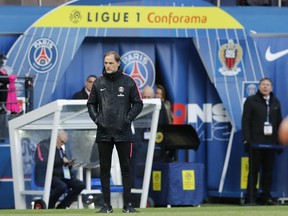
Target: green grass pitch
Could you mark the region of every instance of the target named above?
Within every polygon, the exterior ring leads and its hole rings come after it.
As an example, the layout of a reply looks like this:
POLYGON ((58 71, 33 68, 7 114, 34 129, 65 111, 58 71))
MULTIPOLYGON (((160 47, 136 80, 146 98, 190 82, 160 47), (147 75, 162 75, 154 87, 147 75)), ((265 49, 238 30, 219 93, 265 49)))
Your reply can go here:
MULTIPOLYGON (((243 206, 237 205, 215 204, 204 204, 199 207, 183 207, 161 208, 153 208, 137 209, 141 212, 132 214, 133 215, 161 216, 225 216, 284 216, 288 216, 288 205, 264 206, 243 206)), ((0 215, 11 215, 15 216, 26 215, 32 216, 45 215, 49 216, 52 215, 66 216, 71 215, 75 216, 100 215, 104 214, 98 214, 94 213, 99 209, 74 209, 58 210, 54 210, 0 210, 0 215)), ((121 209, 114 209, 112 215, 116 216, 119 215, 123 215, 121 209)))

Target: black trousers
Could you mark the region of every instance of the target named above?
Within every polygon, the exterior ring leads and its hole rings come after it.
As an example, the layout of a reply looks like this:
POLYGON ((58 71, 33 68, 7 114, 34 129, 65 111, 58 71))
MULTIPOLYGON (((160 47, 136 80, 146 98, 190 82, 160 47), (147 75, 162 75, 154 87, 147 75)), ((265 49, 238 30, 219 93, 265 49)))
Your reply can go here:
MULTIPOLYGON (((249 159, 249 166, 251 166, 251 172, 249 171, 247 190, 247 198, 252 198, 255 201, 257 197, 257 181, 259 173, 261 174, 260 177, 260 186, 262 190, 262 192, 258 198, 262 200, 266 200, 270 198, 271 198, 272 181, 273 175, 273 169, 275 157, 275 150, 271 149, 260 149, 254 148, 256 149, 252 149, 252 158, 250 152, 249 159)), ((253 200, 250 200, 250 202, 253 201, 253 200)))
POLYGON ((67 195, 64 198, 59 205, 64 208, 69 206, 76 200, 78 195, 80 194, 82 190, 86 188, 86 184, 78 179, 74 178, 69 179, 65 179, 57 177, 52 177, 51 189, 50 194, 49 200, 49 204, 48 208, 51 209, 55 208, 56 203, 64 192, 68 191, 67 195))
POLYGON ((132 142, 116 142, 110 141, 112 142, 98 142, 98 146, 100 163, 100 177, 104 202, 110 205, 111 201, 110 186, 110 179, 111 163, 113 148, 115 144, 117 150, 121 169, 122 176, 123 192, 124 205, 127 205, 131 200, 131 190, 132 184, 131 167, 130 163, 132 152, 132 142))

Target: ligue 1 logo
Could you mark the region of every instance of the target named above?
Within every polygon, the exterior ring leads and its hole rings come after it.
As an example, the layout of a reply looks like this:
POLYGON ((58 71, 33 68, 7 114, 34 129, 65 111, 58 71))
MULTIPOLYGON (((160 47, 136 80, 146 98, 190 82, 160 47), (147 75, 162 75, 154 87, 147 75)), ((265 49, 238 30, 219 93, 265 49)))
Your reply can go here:
POLYGON ((239 67, 237 67, 239 63, 242 59, 243 53, 242 47, 238 44, 234 44, 233 40, 231 39, 230 39, 227 44, 223 44, 220 48, 218 54, 219 61, 221 62, 222 66, 219 70, 219 71, 222 75, 229 76, 237 75, 241 70, 239 67))
POLYGON ((58 51, 55 43, 51 40, 47 38, 42 38, 33 42, 33 43, 30 48, 28 56, 28 60, 31 67, 37 72, 41 73, 45 73, 53 69, 56 64, 58 57, 58 51))
POLYGON ((73 10, 70 14, 69 17, 70 21, 75 24, 76 24, 81 21, 82 17, 81 13, 79 13, 81 12, 77 10, 73 10))
POLYGON ((130 51, 121 56, 121 60, 124 72, 129 75, 134 79, 138 86, 140 90, 141 91, 146 85, 153 86, 154 86, 155 80, 155 67, 153 62, 148 55, 143 52, 136 50, 132 51, 130 51))

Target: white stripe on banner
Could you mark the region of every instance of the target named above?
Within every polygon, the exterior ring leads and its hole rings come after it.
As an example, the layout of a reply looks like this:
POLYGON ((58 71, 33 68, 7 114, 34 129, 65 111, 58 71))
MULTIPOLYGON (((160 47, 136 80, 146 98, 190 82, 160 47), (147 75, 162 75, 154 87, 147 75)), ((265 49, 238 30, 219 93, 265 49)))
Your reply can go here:
MULTIPOLYGON (((216 88, 216 84, 215 80, 216 80, 215 70, 213 57, 212 55, 211 42, 209 34, 209 30, 208 29, 204 30, 206 31, 207 41, 209 53, 210 61, 211 68, 213 73, 213 82, 216 88)), ((216 32, 217 34, 217 31, 216 32)))
POLYGON ((251 66, 253 74, 254 79, 256 82, 257 78, 255 72, 255 70, 254 65, 252 60, 250 48, 248 44, 246 33, 247 32, 243 31, 245 36, 245 43, 247 48, 247 52, 249 57, 249 59, 251 66))
POLYGON ((76 52, 76 45, 78 44, 78 40, 79 36, 80 28, 77 28, 77 30, 76 37, 75 37, 73 49, 71 53, 71 59, 70 57, 71 61, 74 57, 76 52))
MULTIPOLYGON (((241 92, 239 88, 239 77, 237 76, 235 76, 235 80, 237 93, 239 105, 241 106, 242 104, 242 99, 241 92)), ((234 31, 236 37, 235 37, 238 44, 240 44, 240 43, 237 31, 235 28, 234 31)), ((241 79, 240 82, 241 83, 242 83, 241 79)))
MULTIPOLYGON (((241 67, 243 72, 244 80, 245 81, 247 81, 246 70, 246 68, 244 64, 244 62, 242 59, 241 63, 241 67)), ((243 31, 243 34, 245 34, 245 30, 241 30, 243 31)))
POLYGON ((253 41, 254 48, 256 53, 258 62, 259 64, 260 69, 261 77, 264 77, 263 67, 261 62, 259 54, 256 43, 257 42, 253 41))
MULTIPOLYGON (((51 93, 53 94, 55 90, 56 86, 58 82, 58 80, 59 74, 62 68, 62 64, 65 52, 64 51, 66 50, 67 42, 69 38, 69 35, 71 28, 68 28, 68 29, 65 40, 64 45, 62 49, 63 50, 61 54, 61 58, 60 58, 58 67, 56 75, 54 82, 54 85, 51 93)), ((57 43, 58 45, 58 40, 57 43)))

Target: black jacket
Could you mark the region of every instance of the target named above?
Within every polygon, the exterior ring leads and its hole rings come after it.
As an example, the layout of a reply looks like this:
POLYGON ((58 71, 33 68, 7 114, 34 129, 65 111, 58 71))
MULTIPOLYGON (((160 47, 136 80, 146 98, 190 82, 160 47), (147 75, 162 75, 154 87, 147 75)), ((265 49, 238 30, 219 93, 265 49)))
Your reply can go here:
POLYGON ((267 121, 267 105, 265 100, 259 90, 256 94, 247 98, 244 104, 244 108, 242 118, 242 125, 243 141, 250 143, 259 143, 257 144, 263 143, 268 144, 270 143, 277 144, 278 140, 277 135, 279 126, 282 120, 281 108, 279 100, 275 97, 273 93, 270 93, 270 98, 269 107, 270 105, 269 121, 272 125, 273 129, 273 133, 272 136, 264 136, 264 122, 267 121))
MULTIPOLYGON (((37 146, 35 152, 34 159, 35 163, 34 170, 34 178, 36 185, 40 186, 44 186, 46 174, 47 164, 48 160, 50 143, 50 139, 46 139, 37 144, 37 146)), ((63 157, 67 157, 64 151, 62 151, 62 158, 60 152, 61 150, 57 148, 56 149, 55 157, 54 161, 53 174, 54 177, 64 178, 63 167, 64 166, 63 157)), ((74 175, 71 171, 71 167, 69 167, 71 177, 74 175)))
MULTIPOLYGON (((6 103, 7 99, 8 90, 7 85, 8 83, 9 85, 9 79, 7 73, 3 70, 0 69, 0 103, 2 102, 6 103)), ((6 104, 3 105, 6 106, 6 104)))
POLYGON ((79 91, 74 94, 72 99, 88 99, 88 95, 85 89, 85 87, 84 87, 80 90, 82 91, 79 91))
POLYGON ((139 90, 133 78, 123 73, 123 71, 120 67, 117 72, 110 74, 103 70, 102 76, 98 77, 93 84, 87 104, 89 114, 91 118, 97 126, 97 134, 96 141, 110 141, 113 137, 115 142, 124 141, 132 141, 131 123, 143 109, 143 102, 139 90))

